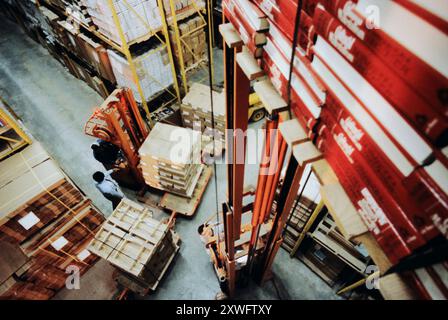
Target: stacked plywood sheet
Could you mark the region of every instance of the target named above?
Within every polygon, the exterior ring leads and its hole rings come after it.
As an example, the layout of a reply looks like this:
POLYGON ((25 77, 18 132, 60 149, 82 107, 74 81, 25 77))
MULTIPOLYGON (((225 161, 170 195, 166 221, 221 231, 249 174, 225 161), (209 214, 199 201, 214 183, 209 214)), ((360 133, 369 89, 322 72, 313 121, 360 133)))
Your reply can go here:
MULTIPOLYGON (((188 93, 182 100, 181 111, 184 126, 192 128, 200 128, 200 130, 206 134, 210 133, 212 129, 212 110, 210 98, 210 89, 208 86, 197 83, 193 83, 188 93)), ((225 106, 225 97, 223 93, 219 93, 215 91, 212 91, 213 102, 214 124, 215 128, 221 135, 223 139, 224 137, 226 125, 225 106)))
POLYGON ((39 143, 35 142, 22 151, 0 163, 0 238, 5 246, 8 242, 15 246, 16 250, 24 253, 28 259, 21 266, 13 265, 8 268, 8 277, 2 283, 0 287, 0 297, 8 299, 49 299, 65 286, 67 277, 66 271, 68 267, 74 268, 82 274, 88 270, 98 258, 87 250, 87 246, 104 220, 103 216, 64 174, 39 143))
POLYGON ((58 219, 38 232, 32 237, 20 245, 21 251, 25 253, 29 260, 11 274, 0 286, 0 299, 49 299, 66 286, 67 271, 78 271, 81 276, 97 261, 98 257, 90 252, 87 247, 104 220, 103 216, 91 204, 89 200, 85 200, 84 202, 67 212, 58 219), (20 277, 20 281, 15 280, 20 277))
POLYGON ((103 225, 89 245, 89 250, 108 261, 119 269, 127 274, 130 279, 134 278, 138 281, 145 283, 149 289, 154 290, 173 259, 179 247, 178 244, 179 240, 175 233, 166 224, 152 218, 152 213, 146 208, 125 198, 103 225))
POLYGON ((200 133, 187 128, 183 128, 161 123, 157 123, 141 147, 139 151, 141 159, 140 163, 144 178, 147 184, 153 187, 183 196, 187 197, 191 197, 201 174, 203 167, 201 164, 201 146, 200 133))
MULTIPOLYGON (((158 31, 162 27, 160 13, 156 0, 114 0, 114 6, 124 34, 127 42, 137 41, 142 38, 154 31, 158 31)), ((84 0, 88 12, 99 31, 107 37, 117 43, 122 44, 113 18, 112 12, 107 2, 102 0, 84 0)))
MULTIPOLYGON (((166 47, 162 48, 160 46, 154 47, 147 46, 134 55, 133 59, 142 89, 144 95, 147 100, 171 85, 173 82, 171 67, 166 47)), ((138 102, 141 102, 141 97, 138 90, 128 61, 125 57, 113 50, 108 50, 108 52, 114 75, 118 86, 131 88, 135 98, 138 102)))
POLYGON ((9 241, 19 243, 27 239, 36 232, 67 211, 80 203, 85 198, 82 194, 68 179, 53 160, 49 156, 38 143, 34 143, 21 152, 1 162, 0 185, 0 237, 9 241))

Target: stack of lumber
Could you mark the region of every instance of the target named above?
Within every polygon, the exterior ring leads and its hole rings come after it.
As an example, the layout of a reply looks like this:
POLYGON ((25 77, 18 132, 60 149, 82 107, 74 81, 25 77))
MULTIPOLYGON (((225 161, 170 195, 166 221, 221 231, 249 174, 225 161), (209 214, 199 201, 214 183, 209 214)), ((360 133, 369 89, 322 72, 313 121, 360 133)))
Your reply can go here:
MULTIPOLYGON (((132 0, 134 1, 115 0, 114 6, 124 34, 126 41, 131 42, 143 37, 160 29, 162 25, 161 22, 160 12, 157 4, 157 0, 132 0)), ((102 0, 84 0, 87 10, 99 32, 116 43, 121 45, 121 41, 115 24, 113 18, 112 12, 107 2, 102 0)))
POLYGON ((157 123, 139 150, 139 154, 141 159, 140 164, 145 181, 149 186, 190 198, 192 195, 203 169, 201 162, 201 140, 199 132, 187 128, 183 128, 161 123, 157 123))
POLYGON ((99 256, 108 261, 126 274, 127 274, 129 279, 135 279, 135 281, 145 283, 148 289, 154 290, 157 286, 177 252, 178 248, 179 239, 175 233, 166 224, 152 218, 152 212, 141 205, 124 198, 112 214, 104 223, 89 246, 89 250, 99 256))
MULTIPOLYGON (((142 90, 146 100, 150 100, 155 95, 171 85, 173 80, 170 62, 166 46, 146 44, 138 51, 133 53, 133 60, 142 90)), ((117 85, 121 87, 128 87, 132 89, 135 99, 141 103, 141 98, 128 61, 123 55, 113 50, 107 49, 108 53, 117 85)))
MULTIPOLYGON (((205 26, 204 20, 197 15, 181 22, 178 25, 180 37, 182 37, 181 44, 184 63, 184 67, 188 69, 206 59, 206 47, 207 49, 205 29, 200 26, 205 26)), ((179 56, 178 47, 176 44, 175 36, 175 31, 171 28, 169 32, 174 55, 179 62, 179 56)))
POLYGON ((87 247, 104 220, 102 216, 89 200, 85 200, 79 205, 66 213, 61 217, 38 232, 32 237, 17 248, 26 254, 29 261, 13 272, 9 278, 3 282, 0 288, 0 299, 13 299, 40 300, 49 299, 66 286, 67 270, 78 270, 81 277, 99 258, 90 252, 87 247))
MULTIPOLYGON (((181 107, 181 113, 184 126, 202 131, 205 135, 212 135, 212 111, 210 97, 210 87, 199 83, 193 83, 189 91, 183 99, 181 107)), ((225 97, 224 93, 219 93, 212 90, 214 121, 215 132, 219 134, 224 141, 226 124, 225 105, 225 97)))
POLYGON ((83 195, 64 174, 57 165, 49 156, 39 143, 35 142, 20 152, 5 160, 0 163, 1 172, 0 177, 0 238, 15 243, 21 243, 64 213, 77 205, 84 199, 83 195))
POLYGON ((57 291, 64 287, 67 276, 66 271, 68 267, 76 267, 82 276, 96 261, 97 257, 87 250, 87 246, 104 220, 103 216, 99 212, 74 184, 68 178, 45 151, 39 143, 34 142, 22 151, 0 162, 0 238, 4 246, 7 242, 16 247, 16 251, 23 252, 28 260, 20 266, 12 267, 7 278, 0 287, 0 297, 8 299, 48 299, 55 295, 57 291))

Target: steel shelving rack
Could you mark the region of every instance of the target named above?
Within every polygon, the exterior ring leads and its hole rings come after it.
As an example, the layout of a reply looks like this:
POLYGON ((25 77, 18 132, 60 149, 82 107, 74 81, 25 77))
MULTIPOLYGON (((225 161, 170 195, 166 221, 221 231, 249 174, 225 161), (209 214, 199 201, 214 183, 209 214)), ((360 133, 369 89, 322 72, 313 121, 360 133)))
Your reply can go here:
POLYGON ((31 139, 27 135, 22 129, 19 124, 14 118, 9 110, 10 109, 7 103, 0 97, 0 122, 3 124, 0 127, 0 160, 10 155, 25 146, 32 143, 31 139))

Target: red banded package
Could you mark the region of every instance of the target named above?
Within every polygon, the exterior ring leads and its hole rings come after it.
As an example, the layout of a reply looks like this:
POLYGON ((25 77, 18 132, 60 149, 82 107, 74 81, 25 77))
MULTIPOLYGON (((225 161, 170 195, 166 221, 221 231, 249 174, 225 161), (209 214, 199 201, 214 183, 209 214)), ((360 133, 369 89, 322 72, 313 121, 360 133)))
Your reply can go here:
MULTIPOLYGON (((307 41, 307 47, 304 48, 299 46, 296 49, 295 56, 294 67, 314 93, 319 99, 322 104, 325 100, 325 89, 318 79, 318 78, 313 72, 310 61, 309 56, 306 51, 312 43, 310 38, 307 41)), ((288 61, 290 60, 292 52, 292 42, 279 30, 275 26, 271 26, 268 37, 275 45, 275 46, 280 52, 284 58, 288 61)), ((304 35, 305 33, 301 31, 300 36, 304 35)), ((289 72, 289 66, 288 69, 289 72)))
POLYGON ((246 29, 244 24, 228 9, 226 4, 228 0, 223 0, 222 4, 223 12, 226 17, 234 27, 239 33, 244 43, 248 48, 252 52, 256 58, 260 58, 262 56, 263 48, 256 46, 256 39, 257 35, 262 35, 258 33, 251 33, 246 29))
POLYGON ((336 174, 341 184, 366 225, 373 235, 382 249, 394 265, 399 262, 399 260, 409 255, 411 251, 395 229, 389 222, 385 214, 383 209, 380 205, 364 179, 360 178, 334 139, 328 128, 320 130, 320 136, 318 146, 336 174))
MULTIPOLYGON (((383 154, 387 156, 385 163, 391 163, 390 168, 396 168, 398 177, 404 177, 405 181, 404 184, 411 196, 418 204, 422 211, 421 215, 426 218, 422 220, 420 230, 428 236, 434 232, 433 228, 428 227, 428 216, 442 234, 446 234, 448 226, 446 215, 448 180, 448 174, 446 169, 441 163, 437 161, 430 166, 416 170, 416 164, 408 161, 402 152, 389 137, 385 134, 383 130, 366 111, 363 107, 338 80, 320 60, 317 56, 311 64, 317 75, 330 89, 328 90, 327 101, 334 97, 341 102, 340 105, 353 117, 353 121, 349 121, 346 132, 351 132, 348 137, 352 137, 353 142, 357 147, 359 138, 363 134, 359 130, 362 128, 365 133, 373 141, 365 146, 376 146, 380 149, 379 154, 383 154), (422 178, 414 177, 419 171, 422 178), (359 124, 356 128, 353 124, 359 124)), ((378 153, 373 149, 369 148, 366 153, 369 157, 373 157, 378 153)), ((387 173, 375 167, 380 172, 379 175, 389 177, 387 173)), ((395 185, 389 184, 390 178, 386 178, 390 188, 395 185)), ((329 107, 333 104, 327 103, 329 107)), ((417 216, 415 220, 419 220, 417 216)))
MULTIPOLYGON (((327 96, 326 106, 322 109, 321 118, 325 123, 324 114, 324 110, 332 115, 339 126, 350 140, 359 156, 365 161, 366 170, 372 170, 372 173, 375 177, 377 183, 382 185, 403 210, 397 213, 404 214, 418 231, 426 240, 430 240, 440 234, 434 225, 430 215, 421 208, 419 203, 406 187, 406 177, 402 175, 395 165, 373 140, 364 129, 345 108, 339 100, 333 94, 329 89, 327 96)), ((427 208, 429 212, 432 209, 427 208)))
POLYGON ((269 28, 269 24, 266 15, 259 9, 257 5, 248 0, 232 0, 231 2, 236 6, 239 16, 240 20, 245 19, 255 31, 260 32, 267 31, 269 28))
POLYGON ((338 0, 326 5, 326 9, 335 16, 345 25, 378 57, 443 115, 448 116, 448 66, 445 60, 448 55, 447 36, 428 23, 393 1, 355 0, 338 0), (388 15, 378 15, 380 28, 376 27, 372 21, 365 17, 372 14, 368 6, 373 6, 382 12, 388 12, 388 15))
POLYGON ((444 132, 448 131, 448 122, 444 116, 439 113, 418 95, 400 78, 394 73, 374 54, 357 39, 355 35, 346 28, 335 18, 326 11, 322 6, 318 6, 315 10, 314 18, 314 24, 317 32, 329 42, 361 75, 381 94, 408 120, 411 125, 433 142, 437 142, 444 132))
POLYGON ((408 191, 419 205, 423 215, 428 217, 439 231, 446 238, 448 238, 448 197, 446 191, 441 188, 431 177, 428 173, 426 167, 419 167, 408 177, 404 180, 404 185, 408 191))
POLYGON ((222 2, 226 4, 227 9, 241 21, 245 29, 250 32, 250 34, 254 35, 257 33, 262 33, 263 29, 261 29, 260 24, 256 21, 267 20, 262 12, 255 6, 251 3, 252 6, 250 10, 244 11, 244 8, 242 8, 242 3, 247 2, 247 0, 223 0, 222 2), (252 14, 256 8, 258 13, 259 14, 252 14), (259 16, 263 14, 263 17, 259 16))
MULTIPOLYGON (((291 42, 293 39, 295 23, 295 17, 297 9, 297 5, 295 2, 295 7, 290 6, 291 0, 276 1, 274 0, 254 0, 254 1, 270 20, 272 25, 273 23, 291 42)), ((301 16, 300 24, 299 28, 308 35, 311 40, 313 35, 309 33, 313 28, 313 22, 311 17, 304 11, 302 11, 301 16)))
POLYGON ((314 54, 320 59, 331 72, 357 100, 361 103, 366 110, 383 129, 385 134, 391 137, 404 154, 410 156, 413 161, 419 164, 424 164, 428 158, 432 155, 432 149, 422 136, 417 133, 376 89, 368 82, 324 39, 319 36, 313 49, 314 54))
POLYGON ((448 8, 447 3, 439 0, 394 0, 398 3, 415 14, 434 26, 446 34, 448 34, 448 8))
MULTIPOLYGON (((294 67, 291 85, 292 89, 291 91, 292 109, 297 116, 302 119, 302 125, 305 124, 304 127, 312 128, 320 113, 320 108, 322 101, 310 87, 308 81, 304 80, 303 76, 294 67)), ((287 59, 274 42, 269 37, 263 53, 264 62, 263 66, 271 79, 274 86, 281 94, 286 101, 287 99, 287 91, 289 72, 289 64, 287 59)))
MULTIPOLYGON (((345 155, 353 169, 367 185, 379 204, 382 208, 387 219, 394 227, 400 236, 411 250, 417 249, 426 243, 422 236, 413 224, 408 215, 412 213, 417 214, 417 205, 410 203, 404 203, 399 201, 411 200, 399 181, 396 187, 402 189, 392 192, 387 189, 383 181, 387 178, 380 175, 366 158, 367 152, 360 152, 348 135, 336 119, 332 115, 333 108, 329 108, 326 106, 322 108, 321 119, 321 123, 327 126, 335 141, 340 149, 345 155)), ((386 172, 385 165, 380 168, 386 172)))

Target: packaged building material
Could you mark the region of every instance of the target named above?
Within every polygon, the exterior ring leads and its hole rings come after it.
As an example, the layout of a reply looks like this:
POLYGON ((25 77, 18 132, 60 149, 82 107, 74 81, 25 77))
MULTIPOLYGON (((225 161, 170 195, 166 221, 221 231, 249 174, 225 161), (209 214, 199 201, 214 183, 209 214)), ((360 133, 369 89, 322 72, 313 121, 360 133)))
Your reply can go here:
MULTIPOLYGON (((433 107, 417 94, 414 88, 415 84, 409 86, 387 66, 371 51, 350 31, 346 28, 332 16, 322 7, 319 6, 315 9, 314 20, 314 24, 316 31, 330 43, 377 91, 381 94, 422 134, 435 143, 439 140, 442 135, 448 130, 448 123, 444 114, 433 107)), ((446 108, 438 108, 441 110, 446 108)))
MULTIPOLYGON (((134 0, 130 1, 118 0, 114 0, 114 7, 121 25, 127 43, 134 42, 147 38, 148 35, 160 30, 162 26, 159 8, 157 4, 157 0, 134 0)), ((113 19, 113 15, 107 1, 97 0, 84 0, 88 13, 91 17, 99 32, 108 38, 121 45, 121 40, 116 26, 113 19)))
MULTIPOLYGON (((205 24, 204 20, 198 16, 196 16, 187 20, 183 20, 178 23, 179 33, 180 33, 183 58, 185 68, 191 67, 203 61, 207 58, 206 51, 207 46, 205 30, 203 27, 205 24)), ((171 28, 169 31, 174 57, 175 56, 177 61, 179 61, 179 55, 178 48, 175 37, 175 31, 171 28)))
POLYGON ((157 286, 173 259, 179 247, 179 238, 166 224, 152 218, 152 212, 140 205, 125 198, 104 223, 89 246, 89 250, 108 261, 113 265, 126 273, 131 279, 135 277, 137 281, 144 282, 148 288, 154 290, 157 286))
POLYGON ((83 195, 63 173, 56 164, 45 152, 38 143, 33 143, 30 147, 1 163, 2 171, 8 172, 2 175, 2 185, 0 189, 0 226, 1 238, 12 242, 19 243, 25 240, 62 214, 66 212, 68 208, 73 208, 84 199, 83 195), (32 165, 31 170, 28 168, 32 165))
MULTIPOLYGON (((193 83, 189 91, 183 99, 181 107, 181 113, 184 126, 197 130, 198 128, 207 135, 212 135, 212 111, 210 97, 210 87, 199 83, 193 83)), ((214 124, 215 130, 220 136, 221 140, 224 140, 225 136, 226 121, 225 110, 225 98, 224 93, 219 93, 213 90, 212 89, 214 124)))
MULTIPOLYGON (((140 52, 134 55, 133 60, 141 87, 145 96, 146 100, 149 100, 155 95, 163 90, 173 84, 173 78, 169 59, 166 46, 160 46, 146 48, 140 52)), ((131 88, 135 99, 141 103, 141 98, 128 61, 124 56, 112 50, 108 49, 108 53, 116 81, 118 86, 131 88)))
POLYGON ((0 240, 8 242, 15 246, 15 250, 26 254, 27 260, 19 266, 12 266, 15 270, 11 269, 9 277, 0 288, 0 299, 50 299, 59 290, 65 287, 67 276, 67 268, 75 268, 82 275, 96 262, 97 257, 87 250, 87 246, 104 220, 102 215, 60 169, 45 151, 39 143, 35 142, 22 151, 0 162, 0 240))
POLYGON ((183 128, 161 123, 157 123, 139 150, 139 154, 141 159, 140 163, 144 179, 149 186, 187 197, 191 197, 201 174, 203 167, 201 163, 201 133, 188 128, 183 128))

